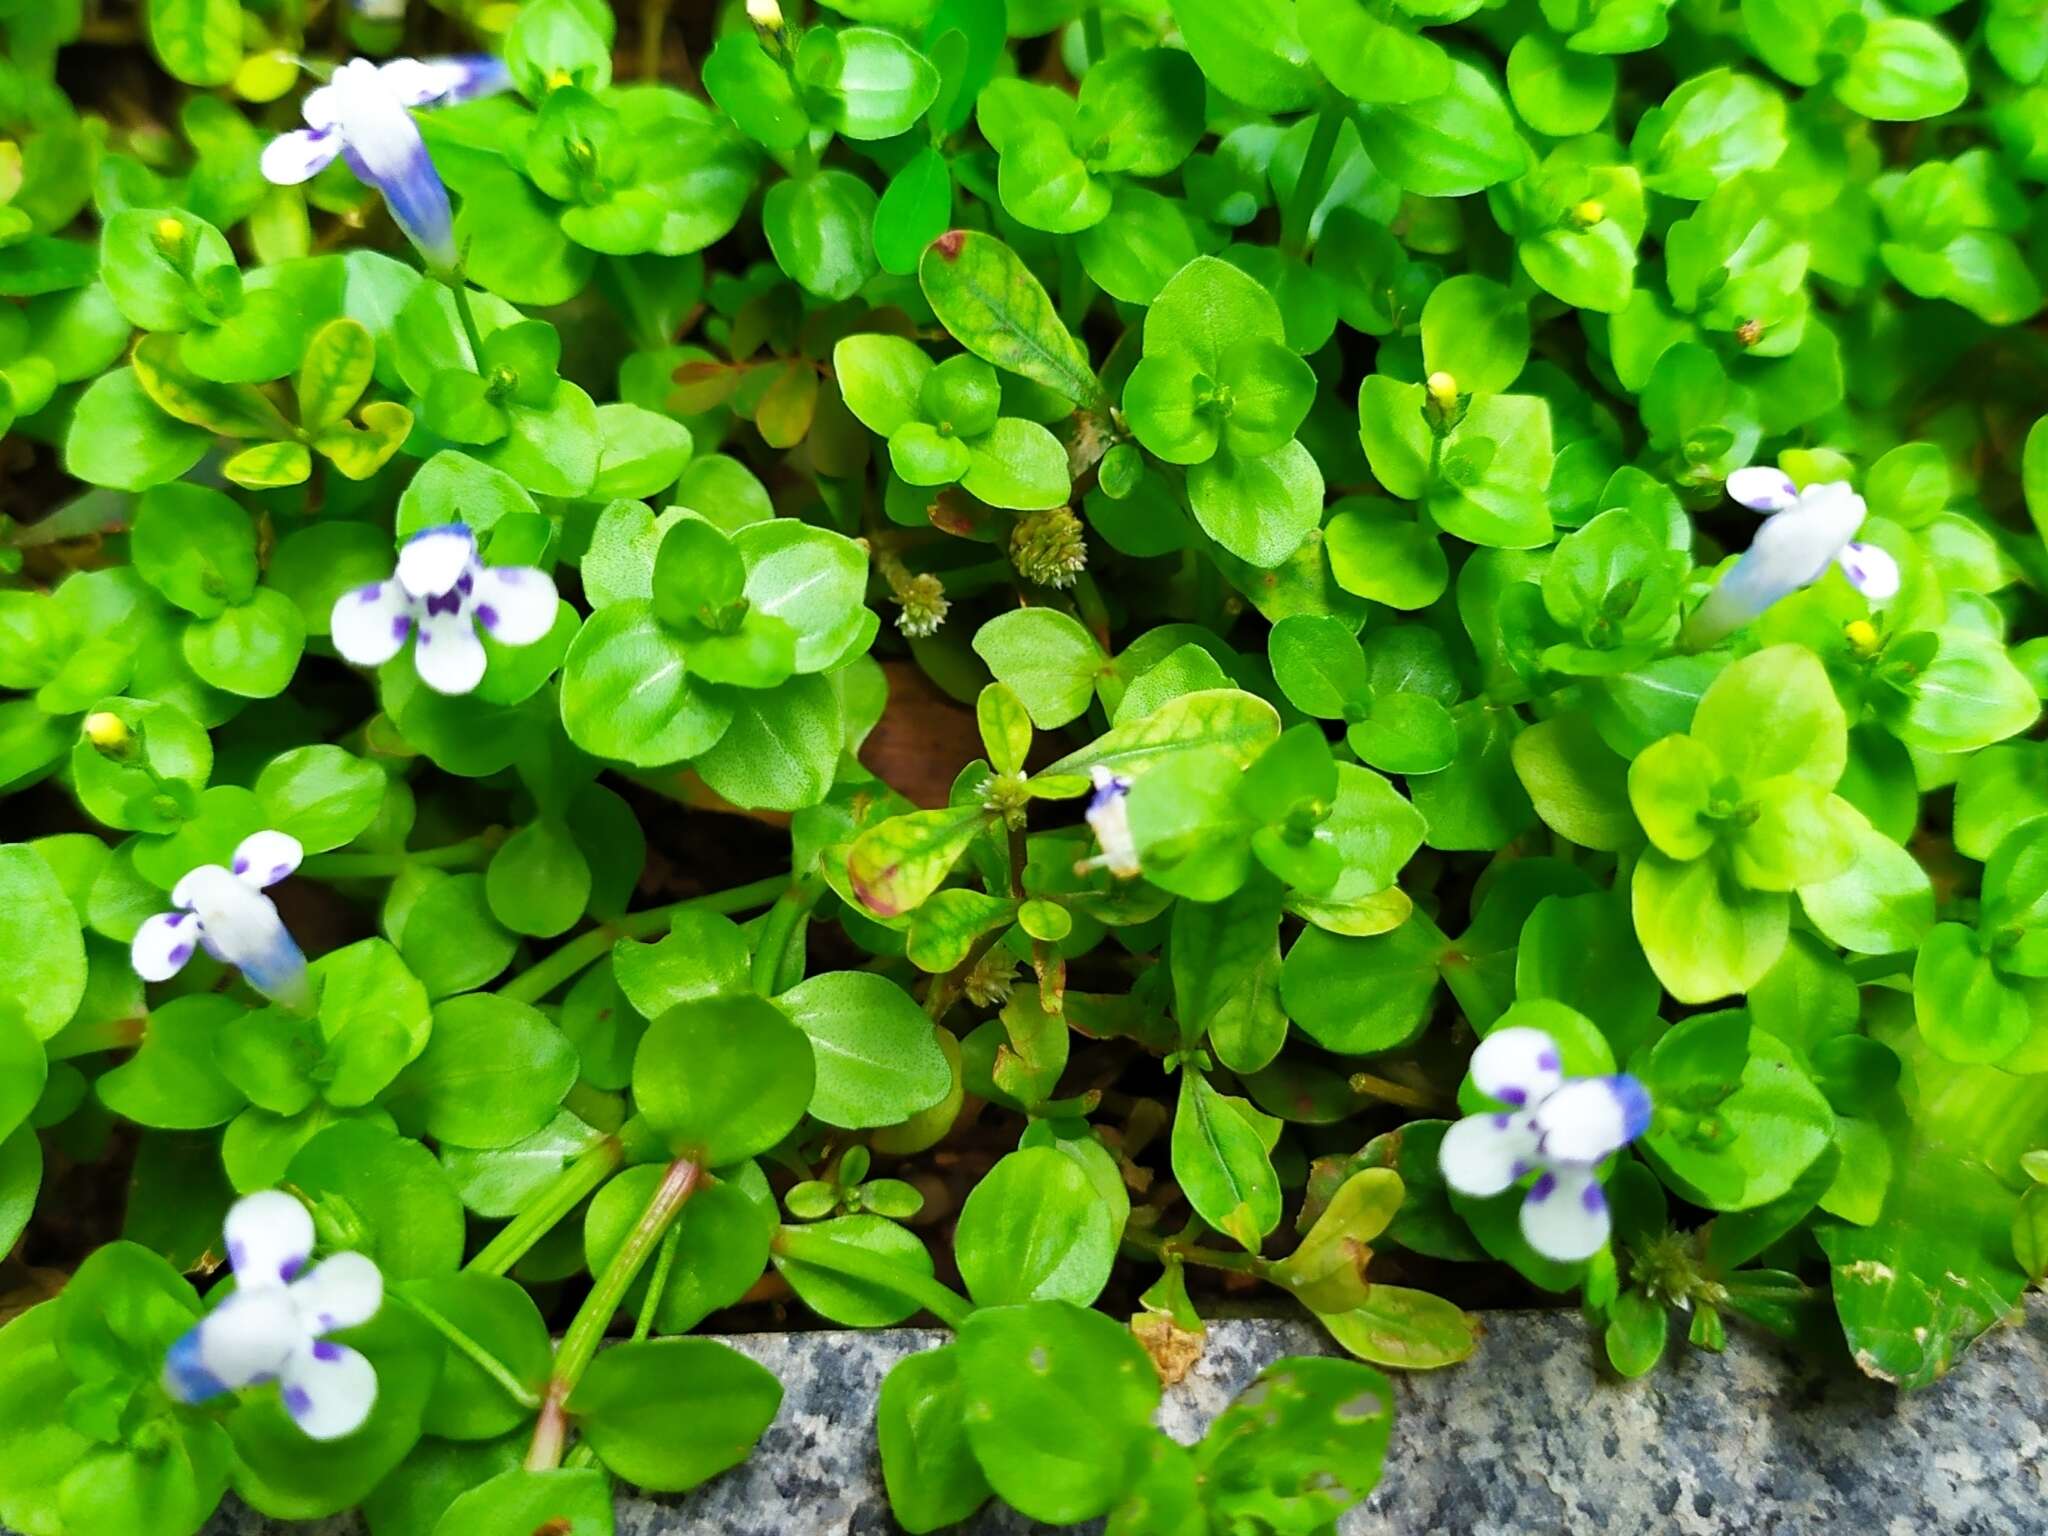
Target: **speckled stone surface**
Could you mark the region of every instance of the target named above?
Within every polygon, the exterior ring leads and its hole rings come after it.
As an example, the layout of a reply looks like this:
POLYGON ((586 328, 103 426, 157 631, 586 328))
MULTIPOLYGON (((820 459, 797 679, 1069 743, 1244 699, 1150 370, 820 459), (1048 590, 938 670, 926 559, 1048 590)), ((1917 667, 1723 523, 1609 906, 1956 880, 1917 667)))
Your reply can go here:
MULTIPOLYGON (((1753 1333, 1732 1331, 1725 1356, 1676 1349, 1648 1380, 1623 1384, 1599 1373, 1583 1322, 1572 1313, 1495 1314, 1476 1359, 1453 1370, 1397 1377, 1397 1421, 1383 1484, 1342 1526, 1344 1536, 1542 1536, 1546 1533, 1741 1533, 1745 1536, 2040 1536, 2048 1531, 2048 1306, 2037 1302, 2021 1323, 1985 1338, 1942 1383, 1909 1397, 1855 1375, 1845 1361, 1805 1362, 1753 1333)), ((619 1536, 853 1536, 893 1532, 874 1449, 872 1406, 882 1376, 899 1357, 944 1341, 936 1331, 746 1335, 728 1341, 776 1372, 787 1388, 781 1411, 749 1463, 682 1498, 622 1497, 619 1536)), ((1207 1352, 1189 1379, 1167 1394, 1161 1424, 1188 1441, 1262 1365, 1282 1355, 1330 1350, 1321 1333, 1305 1322, 1246 1320, 1213 1323, 1207 1352)), ((352 1519, 279 1528, 236 1509, 224 1511, 208 1536, 361 1536, 352 1519)), ((994 1508, 958 1530, 984 1536, 1046 1529, 994 1508)))

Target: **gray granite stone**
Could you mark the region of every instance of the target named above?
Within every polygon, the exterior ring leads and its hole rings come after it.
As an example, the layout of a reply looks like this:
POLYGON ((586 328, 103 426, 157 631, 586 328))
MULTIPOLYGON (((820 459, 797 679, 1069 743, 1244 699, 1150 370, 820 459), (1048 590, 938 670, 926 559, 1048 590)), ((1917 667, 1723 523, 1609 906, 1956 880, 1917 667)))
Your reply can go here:
MULTIPOLYGON (((1583 1321, 1574 1313, 1495 1314, 1475 1360, 1448 1371, 1397 1376, 1397 1419, 1385 1477, 1377 1492, 1343 1523, 1344 1536, 1537 1536, 1558 1531, 1798 1536, 1825 1531, 1865 1536, 2037 1536, 2048 1531, 2048 1305, 2035 1304, 2022 1321, 1983 1340, 1941 1384, 1908 1396, 1856 1375, 1845 1361, 1808 1361, 1751 1332, 1734 1332, 1722 1357, 1678 1349, 1647 1380, 1622 1384, 1599 1370, 1583 1321)), ((882 1377, 898 1358, 944 1341, 939 1331, 894 1330, 738 1336, 727 1341, 773 1370, 785 1384, 783 1408, 748 1464, 679 1499, 621 1496, 619 1536, 853 1536, 893 1532, 874 1448, 872 1405, 882 1377)), ((1331 1349, 1309 1322, 1252 1319, 1213 1322, 1207 1352, 1188 1380, 1167 1393, 1161 1425, 1189 1441, 1244 1383, 1275 1357, 1331 1349)), ((361 1536, 350 1518, 279 1529, 238 1508, 223 1512, 209 1536, 361 1536)), ((1003 1536, 1045 1528, 993 1508, 960 1531, 1003 1536)))

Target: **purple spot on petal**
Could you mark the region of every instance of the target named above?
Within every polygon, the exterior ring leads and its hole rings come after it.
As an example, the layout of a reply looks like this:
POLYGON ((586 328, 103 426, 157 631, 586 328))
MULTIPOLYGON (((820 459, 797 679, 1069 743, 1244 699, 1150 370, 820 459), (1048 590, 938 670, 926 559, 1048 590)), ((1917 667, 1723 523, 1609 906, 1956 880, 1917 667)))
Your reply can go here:
POLYGON ((499 617, 494 608, 488 604, 479 604, 475 611, 475 618, 486 630, 494 632, 499 622, 499 617))
POLYGON ((1537 1057, 1537 1065, 1539 1069, 1548 1072, 1561 1071, 1561 1058, 1556 1050, 1546 1050, 1537 1057))
POLYGON ((1582 1194, 1582 1204, 1587 1212, 1597 1214, 1605 1209, 1606 1203, 1603 1190, 1597 1183, 1588 1183, 1582 1194))
POLYGON ((474 586, 473 576, 469 571, 465 571, 459 578, 456 584, 456 591, 464 595, 470 594, 474 586))
POLYGON ((166 956, 167 963, 176 967, 182 967, 190 958, 194 947, 189 944, 180 944, 172 948, 166 956))
POLYGON ((248 867, 248 861, 242 857, 236 857, 232 862, 231 869, 233 873, 239 876, 247 873, 248 867))
POLYGON ((518 585, 526 581, 527 569, 519 567, 495 567, 493 571, 495 578, 503 584, 518 585))
POLYGON ((1500 1101, 1519 1107, 1525 1105, 1527 1100, 1527 1094, 1525 1090, 1519 1087, 1504 1087, 1496 1095, 1500 1101))
POLYGON ((266 884, 274 884, 286 877, 290 872, 290 865, 280 864, 272 867, 266 884))
POLYGON ((334 1315, 323 1312, 316 1315, 315 1325, 321 1332, 331 1330, 337 1325, 337 1320, 334 1315))
POLYGON ((1537 1202, 1547 1200, 1557 1186, 1556 1174, 1546 1171, 1531 1188, 1527 1199, 1537 1202))
POLYGON ((410 629, 411 622, 408 616, 400 615, 393 618, 391 622, 392 639, 402 642, 406 637, 410 629))
POLYGON ((1511 1165, 1511 1178, 1520 1179, 1532 1171, 1533 1165, 1521 1158, 1516 1158, 1511 1165))
POLYGON ((285 1261, 280 1267, 280 1278, 289 1284, 303 1269, 305 1262, 304 1256, 296 1256, 285 1261))
POLYGON ((1496 1129, 1505 1130, 1511 1125, 1513 1118, 1509 1113, 1498 1113, 1492 1118, 1496 1129))
POLYGON ((315 1342, 311 1351, 315 1359, 325 1362, 331 1363, 342 1358, 342 1351, 340 1346, 323 1339, 315 1342))
POLYGON ((379 600, 382 594, 383 582, 367 584, 357 590, 358 599, 365 603, 373 603, 379 600))
POLYGON ((451 616, 458 615, 462 610, 463 594, 459 587, 437 596, 431 595, 424 600, 428 617, 445 614, 451 616))
POLYGON ((287 1411, 296 1419, 304 1419, 312 1410, 312 1399, 305 1389, 296 1385, 284 1387, 283 1400, 287 1411))
POLYGON ((231 1240, 228 1245, 230 1265, 238 1271, 246 1264, 246 1248, 239 1240, 231 1240))
POLYGON ((423 627, 418 637, 418 645, 425 646, 430 644, 433 637, 431 633, 423 627))
POLYGON ((165 927, 175 928, 191 916, 190 912, 181 910, 165 915, 165 927))

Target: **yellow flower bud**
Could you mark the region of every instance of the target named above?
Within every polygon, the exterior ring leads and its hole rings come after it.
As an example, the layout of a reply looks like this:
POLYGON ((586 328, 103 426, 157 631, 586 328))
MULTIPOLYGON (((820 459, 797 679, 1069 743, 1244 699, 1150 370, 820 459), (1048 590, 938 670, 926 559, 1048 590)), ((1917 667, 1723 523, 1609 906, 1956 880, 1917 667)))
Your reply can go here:
POLYGON ((783 16, 777 0, 747 0, 746 9, 749 18, 756 26, 769 31, 779 30, 783 25, 783 16))
POLYGON ((109 711, 97 711, 88 715, 83 722, 83 734, 94 747, 103 752, 117 751, 125 747, 131 739, 129 728, 121 717, 109 711))
POLYGON ((1880 644, 1880 636, 1875 626, 1867 619, 1857 619, 1845 625, 1843 632, 1851 651, 1860 658, 1868 658, 1876 653, 1880 644))
POLYGON ((1604 206, 1598 199, 1586 199, 1576 204, 1571 210, 1571 218, 1582 227, 1590 227, 1601 222, 1605 216, 1604 206))
POLYGON ((546 83, 550 91, 573 85, 573 76, 565 69, 557 68, 549 75, 546 83))
POLYGON ((182 246, 185 238, 186 230, 182 220, 168 215, 157 221, 154 230, 155 237, 160 246, 168 252, 182 246))
POLYGON ((1459 396, 1459 389, 1456 379, 1450 373, 1439 370, 1430 374, 1426 382, 1426 388, 1431 400, 1446 411, 1454 406, 1459 396))

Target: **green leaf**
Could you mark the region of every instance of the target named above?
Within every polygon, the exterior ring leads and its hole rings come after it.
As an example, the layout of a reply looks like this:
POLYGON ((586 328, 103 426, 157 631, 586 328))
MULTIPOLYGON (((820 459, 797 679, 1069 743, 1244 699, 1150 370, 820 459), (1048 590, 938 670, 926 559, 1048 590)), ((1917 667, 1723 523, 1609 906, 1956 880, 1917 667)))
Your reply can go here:
MULTIPOLYGON (((512 1379, 537 1397, 544 1392, 552 1357, 548 1328, 533 1300, 518 1283, 504 1277, 476 1272, 460 1272, 411 1281, 401 1293, 404 1302, 449 1324, 498 1363, 512 1379)), ((527 1410, 464 1350, 451 1348, 425 1412, 425 1427, 430 1434, 461 1440, 484 1440, 505 1434, 528 1418, 527 1410)))
POLYGON ((69 1021, 86 993, 87 961, 78 917, 53 871, 33 848, 20 844, 0 845, 0 905, 9 915, 11 940, 0 952, 0 992, 36 1039, 49 1040, 69 1021))
POLYGON ((1388 1378, 1364 1365, 1322 1358, 1292 1356, 1268 1364, 1213 1422, 1194 1452, 1205 1504, 1224 1520, 1256 1520, 1278 1529, 1309 1530, 1326 1528, 1364 1499, 1379 1478, 1392 1426, 1394 1393, 1388 1378))
POLYGON ((731 724, 713 747, 698 757, 694 765, 706 785, 737 805, 752 809, 794 811, 822 802, 828 793, 846 743, 844 718, 839 694, 827 677, 812 675, 795 677, 768 692, 742 690, 733 695, 731 724))
POLYGON ((896 1522, 911 1533, 929 1533, 970 1517, 993 1493, 972 1453, 964 1423, 966 1399, 959 1368, 960 1348, 950 1344, 904 1357, 885 1376, 878 1396, 876 1431, 885 1487, 896 1522))
POLYGON ((176 479, 195 465, 210 446, 212 434, 166 415, 149 397, 131 366, 104 374, 91 385, 77 403, 65 441, 65 468, 86 483, 135 492, 176 479))
POLYGON ((1073 617, 1054 607, 1017 608, 984 624, 974 637, 973 648, 1000 682, 1007 684, 1022 699, 1034 725, 1047 731, 1070 723, 1086 710, 1108 661, 1092 635, 1073 617))
POLYGON ((568 1408, 601 1461, 613 1474, 653 1491, 680 1493, 745 1460, 779 1408, 783 1389, 771 1372, 714 1339, 670 1339, 630 1341, 599 1353, 568 1400, 568 1408))
MULTIPOLYGON (((114 1112, 141 1125, 173 1130, 205 1129, 225 1124, 248 1100, 223 1074, 215 1059, 216 1042, 223 1025, 243 1011, 231 999, 201 996, 174 999, 152 1011, 136 1054, 99 1078, 95 1086, 101 1101, 114 1112)), ((15 1080, 41 1090, 43 1065, 39 1051, 34 1061, 11 1068, 20 1074, 15 1080)), ((0 1124, 12 1129, 9 1116, 0 1113, 0 1124)))
POLYGON ((1281 891, 1276 881, 1252 881, 1231 898, 1210 905, 1183 900, 1174 907, 1169 954, 1177 1018, 1191 1038, 1207 1036, 1220 1062, 1232 1071, 1249 1074, 1267 1066, 1280 1052, 1288 1028, 1279 993, 1281 891))
POLYGON ((431 1536, 460 1536, 463 1532, 549 1530, 552 1536, 612 1536, 614 1527, 610 1486, 603 1472, 593 1467, 559 1468, 535 1471, 516 1466, 473 1486, 464 1486, 432 1527, 431 1536))
POLYGON ((1177 0, 1173 15, 1188 48, 1204 74, 1222 93, 1257 110, 1272 113, 1299 111, 1313 103, 1318 85, 1316 70, 1298 32, 1295 8, 1280 0, 1177 0))
POLYGON ((946 159, 936 148, 928 146, 918 151, 892 176, 879 201, 874 218, 874 246, 883 271, 900 276, 914 275, 925 246, 946 231, 952 214, 952 176, 946 159))
POLYGON ((404 1071, 385 1101, 400 1116, 417 1116, 425 1131, 439 1141, 470 1148, 488 1149, 508 1147, 548 1126, 577 1076, 577 1055, 561 1032, 533 1007, 487 994, 447 999, 434 1008, 432 1032, 423 1051, 404 1071))
POLYGON ((795 1128, 810 1103, 816 1071, 811 1043, 780 1008, 759 997, 733 996, 680 1003, 651 1024, 637 1052, 633 1073, 634 1102, 676 1156, 688 1155, 706 1167, 724 1166, 768 1150, 795 1128))
POLYGON ((834 301, 852 297, 878 270, 871 237, 877 197, 865 182, 845 171, 823 170, 804 178, 778 181, 770 187, 762 208, 762 227, 778 265, 800 286, 819 297, 834 301))
POLYGON ((1526 303, 1515 299, 1507 289, 1485 277, 1469 274, 1447 279, 1432 291, 1421 315, 1421 333, 1425 368, 1452 374, 1460 391, 1494 393, 1507 389, 1521 373, 1530 349, 1530 323, 1526 303))
POLYGON ((922 906, 945 880, 956 863, 985 825, 986 815, 978 805, 915 812, 890 818, 861 834, 850 847, 847 864, 849 881, 863 905, 876 915, 888 919, 922 906))
POLYGON ((486 872, 486 892, 493 914, 512 932, 551 938, 569 930, 584 914, 591 892, 591 870, 566 823, 558 818, 545 816, 517 829, 494 853, 486 872))
POLYGON ((243 18, 239 0, 149 0, 147 10, 148 36, 153 51, 168 73, 188 85, 219 86, 231 82, 241 61, 243 18))
POLYGON ((1052 1147, 1029 1147, 1001 1158, 967 1194, 954 1235, 955 1256, 966 1288, 979 1307, 1001 1307, 1016 1303, 1057 1300, 1088 1306, 1108 1282, 1117 1247, 1112 1212, 1080 1165, 1052 1147))
POLYGON ((1237 689, 1213 689, 1178 695, 1145 717, 1117 725, 1090 745, 1038 770, 1038 778, 1085 773, 1094 764, 1124 775, 1141 774, 1159 763, 1190 749, 1213 748, 1242 766, 1254 760, 1279 734, 1279 714, 1263 699, 1237 689))
POLYGON ((375 345, 367 329, 354 319, 337 318, 316 331, 307 346, 294 383, 301 428, 311 435, 347 416, 371 381, 375 358, 375 345))
POLYGON ((1086 353, 1058 317, 1042 285, 1010 248, 992 235, 952 229, 928 245, 918 267, 923 294, 941 323, 967 350, 991 364, 1037 382, 1062 397, 1081 405, 1094 404, 1101 392, 1086 353))
POLYGON ((1744 889, 1716 856, 1678 862, 1652 848, 1638 862, 1631 887, 1635 926, 1646 956, 1667 990, 1681 1002, 1702 1003, 1747 990, 1771 967, 1782 950, 1790 921, 1787 896, 1744 889))
POLYGON ((332 745, 314 745, 289 749, 267 763, 255 780, 254 791, 264 810, 264 825, 296 838, 308 854, 324 852, 351 842, 371 825, 383 803, 388 781, 379 767, 332 745))
POLYGON ((1799 645, 1772 646, 1728 665, 1702 695, 1693 718, 1692 737, 1712 751, 1724 771, 1747 790, 1780 775, 1794 776, 1827 790, 1839 781, 1847 758, 1846 718, 1825 669, 1815 654, 1799 645), (1756 729, 1762 719, 1773 723, 1769 731, 1756 729))
POLYGON ((1427 198, 1467 195, 1521 174, 1525 152, 1509 110, 1496 85, 1473 65, 1453 58, 1449 84, 1441 93, 1411 102, 1362 108, 1354 115, 1360 139, 1369 159, 1407 191, 1427 198))
POLYGON ((327 1126, 303 1145, 291 1159, 286 1177, 314 1211, 316 1229, 325 1218, 351 1236, 348 1245, 371 1256, 389 1282, 452 1272, 461 1258, 464 1231, 461 1205, 448 1176, 425 1148, 367 1120, 348 1120, 327 1126))
POLYGON ((1281 1212, 1279 1184, 1260 1133, 1235 1103, 1221 1095, 1193 1068, 1184 1066, 1172 1134, 1172 1163, 1175 1178, 1201 1218, 1257 1254, 1264 1236, 1278 1225, 1281 1212))
POLYGON ((1151 1417, 1160 1400, 1159 1376, 1139 1342, 1115 1319, 1062 1301, 976 1310, 958 1329, 967 1440, 996 1495, 1030 1518, 1060 1525, 1090 1519, 1107 1511, 1124 1491, 1130 1459, 1140 1443, 1152 1435, 1151 1417))
POLYGON ((684 644, 658 621, 649 602, 628 599, 597 610, 579 630, 565 660, 562 681, 562 721, 571 740, 588 753, 648 768, 661 767, 701 755, 717 742, 731 724, 735 707, 729 696, 701 687, 687 671, 684 644))
POLYGON ((952 1075, 926 1014, 901 987, 879 975, 861 971, 838 971, 816 974, 777 996, 777 1003, 810 1039, 817 1070, 810 1111, 824 1123, 854 1129, 897 1124, 943 1100, 951 1089, 952 1075))
POLYGON ((1836 95, 1844 104, 1865 117, 1885 121, 1916 121, 1952 111, 1963 104, 1969 92, 1969 72, 1955 44, 1935 25, 1915 18, 1886 16, 1870 21, 1860 43, 1850 52, 1846 70, 1832 83, 1836 95))
POLYGON ((895 137, 912 127, 936 98, 940 78, 930 62, 901 38, 880 28, 855 26, 838 30, 816 29, 806 33, 798 49, 794 74, 810 100, 830 103, 824 120, 846 138, 863 141, 895 137))

